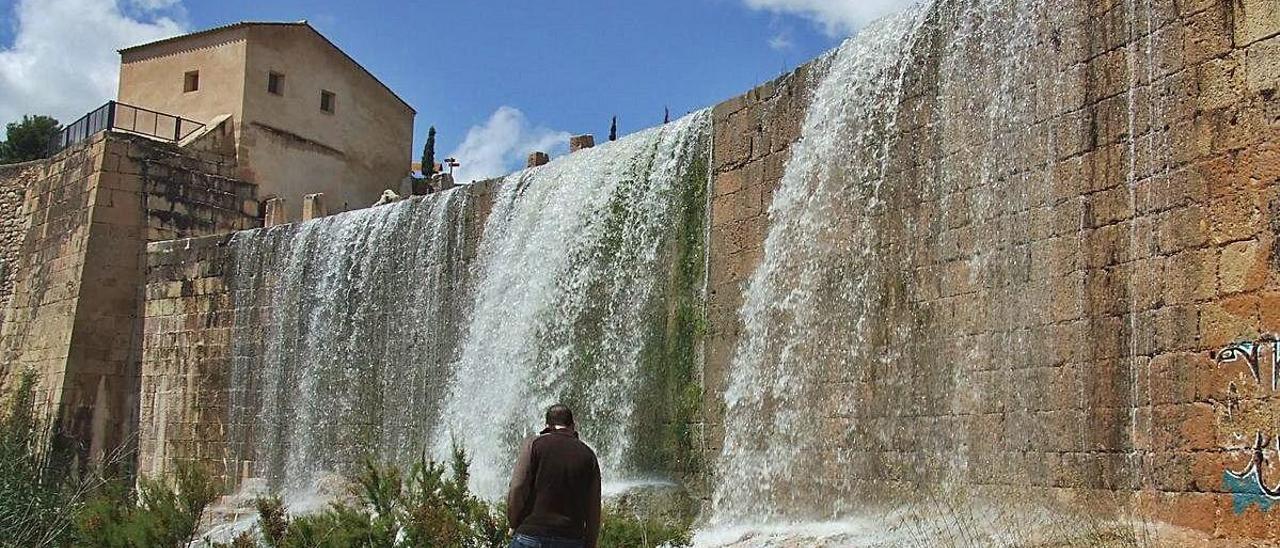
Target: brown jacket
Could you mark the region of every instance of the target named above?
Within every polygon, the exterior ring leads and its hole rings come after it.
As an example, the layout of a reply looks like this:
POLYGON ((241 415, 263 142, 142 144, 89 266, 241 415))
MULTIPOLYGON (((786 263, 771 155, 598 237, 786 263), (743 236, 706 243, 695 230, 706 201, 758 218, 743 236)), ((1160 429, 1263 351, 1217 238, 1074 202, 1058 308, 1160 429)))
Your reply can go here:
POLYGON ((526 441, 514 469, 507 500, 508 505, 507 514, 510 525, 517 533, 532 536, 583 540, 587 548, 594 548, 597 544, 600 525, 601 505, 601 482, 598 461, 593 451, 578 439, 577 433, 571 429, 554 429, 549 427, 539 435, 526 441))

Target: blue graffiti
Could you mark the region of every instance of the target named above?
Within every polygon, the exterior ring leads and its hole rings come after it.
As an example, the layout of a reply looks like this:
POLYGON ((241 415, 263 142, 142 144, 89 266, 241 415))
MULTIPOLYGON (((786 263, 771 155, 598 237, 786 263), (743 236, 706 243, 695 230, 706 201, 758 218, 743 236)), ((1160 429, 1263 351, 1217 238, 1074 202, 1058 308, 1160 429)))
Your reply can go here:
MULTIPOLYGON (((1280 504, 1280 488, 1272 489, 1267 486, 1263 476, 1263 468, 1265 461, 1264 448, 1266 441, 1262 434, 1258 433, 1256 438, 1253 458, 1247 468, 1242 472, 1225 471, 1223 478, 1224 488, 1233 495, 1233 509, 1236 515, 1243 514, 1250 506, 1257 504, 1262 512, 1269 512, 1274 504, 1280 504)), ((1280 452, 1280 438, 1276 443, 1276 448, 1280 452)))

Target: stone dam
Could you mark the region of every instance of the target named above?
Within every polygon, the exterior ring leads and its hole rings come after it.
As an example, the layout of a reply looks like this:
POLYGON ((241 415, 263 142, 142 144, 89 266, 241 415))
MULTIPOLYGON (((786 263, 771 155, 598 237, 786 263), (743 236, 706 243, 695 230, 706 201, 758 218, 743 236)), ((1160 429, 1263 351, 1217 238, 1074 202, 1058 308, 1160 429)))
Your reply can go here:
POLYGON ((220 189, 228 204, 193 212, 206 223, 158 230, 156 210, 187 211, 179 192, 146 190, 200 160, 143 159, 141 173, 126 167, 137 146, 106 138, 2 181, 27 188, 18 223, 0 224, 0 287, 6 308, 0 339, 7 366, 38 367, 63 418, 102 445, 136 432, 139 473, 164 474, 181 461, 200 462, 234 483, 300 495, 371 456, 393 462, 464 446, 474 458, 473 488, 489 498, 501 494, 520 438, 535 429, 547 404, 571 404, 614 492, 679 487, 697 515, 698 544, 710 546, 1092 545, 1115 536, 1158 546, 1280 537, 1280 0, 934 0, 871 25, 830 53, 739 97, 651 129, 495 180, 306 222, 237 232, 251 203, 233 179, 183 176, 181 184, 220 189), (83 357, 111 344, 97 283, 127 308, 113 329, 131 350, 105 359, 83 357), (146 197, 136 219, 110 215, 95 189, 109 183, 146 197), (61 241, 51 227, 72 227, 61 241))

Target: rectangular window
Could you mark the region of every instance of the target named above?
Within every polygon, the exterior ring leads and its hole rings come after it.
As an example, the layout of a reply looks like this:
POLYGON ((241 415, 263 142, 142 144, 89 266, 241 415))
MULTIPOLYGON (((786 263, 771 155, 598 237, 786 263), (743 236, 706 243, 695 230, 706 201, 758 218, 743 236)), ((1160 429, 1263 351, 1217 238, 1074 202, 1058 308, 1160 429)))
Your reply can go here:
POLYGON ((284 80, 285 76, 283 74, 276 72, 269 72, 268 81, 268 92, 277 95, 283 95, 284 80))
POLYGON ((329 113, 334 113, 335 109, 335 95, 333 92, 322 90, 321 95, 320 107, 322 111, 329 113))
POLYGON ((199 71, 189 71, 184 74, 184 92, 193 92, 199 90, 199 71))

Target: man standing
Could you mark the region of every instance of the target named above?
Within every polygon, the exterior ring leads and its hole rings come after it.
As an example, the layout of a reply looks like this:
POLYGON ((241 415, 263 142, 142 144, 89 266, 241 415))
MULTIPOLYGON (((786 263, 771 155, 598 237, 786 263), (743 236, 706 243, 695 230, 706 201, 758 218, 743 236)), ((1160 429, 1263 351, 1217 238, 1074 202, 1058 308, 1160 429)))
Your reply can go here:
POLYGON ((595 548, 598 541, 601 511, 601 481, 598 461, 593 451, 578 438, 571 409, 558 403, 546 411, 546 427, 539 435, 525 441, 513 473, 507 500, 507 517, 515 534, 510 548, 595 548))

